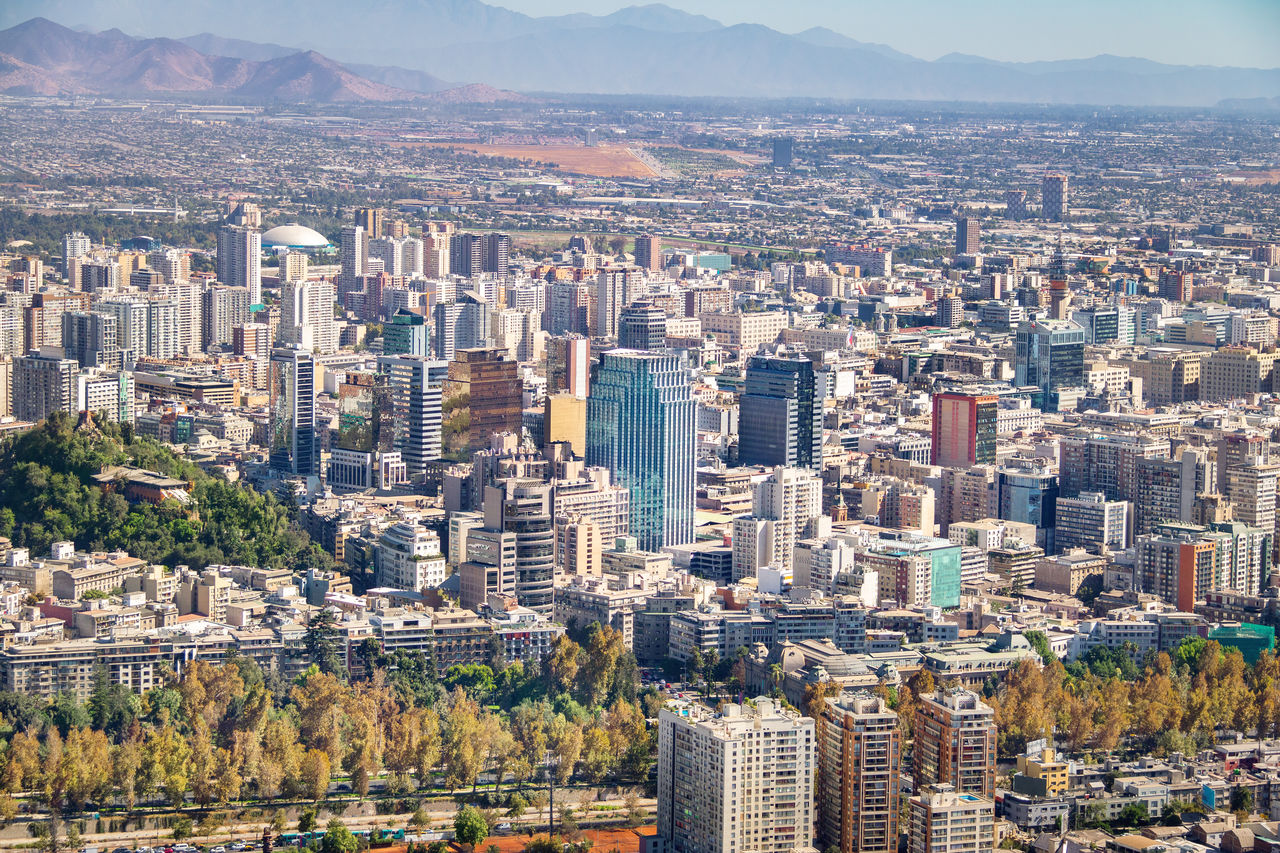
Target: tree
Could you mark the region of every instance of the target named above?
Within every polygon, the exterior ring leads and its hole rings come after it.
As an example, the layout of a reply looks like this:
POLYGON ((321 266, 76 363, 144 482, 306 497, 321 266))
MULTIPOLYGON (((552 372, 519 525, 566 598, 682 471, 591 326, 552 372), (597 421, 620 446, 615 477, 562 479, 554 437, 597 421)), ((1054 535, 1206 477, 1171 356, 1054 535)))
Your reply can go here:
POLYGON ((330 760, 328 754, 321 750, 313 749, 307 751, 301 762, 299 770, 302 795, 316 802, 321 800, 327 792, 331 776, 330 760))
POLYGON ((270 825, 273 834, 278 835, 284 832, 287 828, 287 817, 283 809, 276 809, 273 813, 270 825))
POLYGON ((455 840, 467 845, 472 850, 489 835, 489 826, 483 814, 477 809, 470 805, 465 805, 458 810, 454 820, 455 840))
POLYGON ((409 820, 409 824, 414 828, 416 832, 420 833, 432 822, 429 814, 421 804, 415 810, 409 820))
POLYGON ((321 840, 321 853, 355 853, 359 846, 359 842, 347 827, 338 818, 332 818, 327 825, 326 831, 321 840))
POLYGON ((313 808, 304 808, 300 814, 298 825, 298 833, 309 833, 314 831, 317 825, 317 811, 313 808))
POLYGON ((183 816, 174 821, 172 828, 172 837, 176 840, 182 840, 191 837, 193 830, 193 820, 189 817, 183 816))
POLYGON ((339 640, 334 614, 327 608, 322 608, 309 619, 304 639, 304 643, 309 659, 319 667, 321 672, 336 675, 343 673, 344 669, 339 652, 339 640))

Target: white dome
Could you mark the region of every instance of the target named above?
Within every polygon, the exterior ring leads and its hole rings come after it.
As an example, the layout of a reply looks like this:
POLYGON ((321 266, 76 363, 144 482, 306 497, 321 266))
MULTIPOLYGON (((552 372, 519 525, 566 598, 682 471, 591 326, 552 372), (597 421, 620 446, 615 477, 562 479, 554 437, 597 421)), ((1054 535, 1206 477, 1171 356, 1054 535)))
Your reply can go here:
POLYGON ((295 223, 291 223, 274 227, 262 234, 261 243, 265 247, 321 248, 329 245, 328 239, 318 232, 308 227, 295 223))

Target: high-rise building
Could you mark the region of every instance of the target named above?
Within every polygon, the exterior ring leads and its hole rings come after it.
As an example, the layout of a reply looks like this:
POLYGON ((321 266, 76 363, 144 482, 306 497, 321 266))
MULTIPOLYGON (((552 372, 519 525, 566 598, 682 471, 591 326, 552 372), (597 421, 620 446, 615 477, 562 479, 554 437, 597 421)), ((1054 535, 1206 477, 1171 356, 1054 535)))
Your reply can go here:
POLYGON ((1055 506, 1055 549, 1062 554, 1074 548, 1082 548, 1096 554, 1122 550, 1128 546, 1129 512, 1130 504, 1126 501, 1109 501, 1102 492, 1082 492, 1076 497, 1058 497, 1055 506))
POLYGON ((548 448, 555 443, 567 443, 574 456, 582 456, 586 451, 586 415, 587 407, 585 398, 566 393, 553 394, 549 393, 544 400, 544 434, 543 446, 548 448))
POLYGON ((430 354, 428 329, 424 316, 404 311, 397 311, 383 327, 383 352, 387 355, 409 355, 426 357, 430 354))
POLYGON ((1026 190, 1015 189, 1005 191, 1005 199, 1006 211, 1005 215, 1007 219, 1016 220, 1024 219, 1027 213, 1026 202, 1026 190))
POLYGON ((120 290, 120 267, 116 262, 84 262, 80 266, 80 289, 88 293, 112 293, 120 290))
POLYGON ((377 554, 377 578, 380 586, 419 592, 437 587, 446 580, 446 562, 442 553, 439 537, 434 531, 418 522, 407 520, 392 525, 384 531, 378 541, 377 554))
POLYGON ((585 400, 588 395, 590 375, 590 340, 584 337, 575 335, 567 335, 562 337, 554 337, 548 340, 546 349, 547 365, 547 394, 566 393, 585 400))
POLYGON ((123 366, 123 355, 119 346, 117 316, 108 312, 67 312, 62 315, 62 341, 64 353, 67 358, 76 360, 81 368, 103 367, 113 370, 121 370, 123 366))
POLYGON ((210 287, 204 292, 203 329, 203 349, 207 350, 215 346, 230 348, 233 340, 233 328, 247 323, 250 318, 250 297, 246 288, 216 285, 210 287))
POLYGON ((165 248, 150 253, 148 257, 148 266, 158 272, 163 276, 165 283, 170 284, 189 281, 190 277, 190 254, 184 251, 174 248, 165 248))
POLYGON ((217 247, 217 278, 223 284, 235 287, 244 287, 248 291, 251 304, 262 304, 261 285, 261 233, 254 228, 231 225, 224 225, 218 230, 217 247))
POLYGON ((395 415, 394 449, 401 453, 410 481, 416 483, 422 482, 427 474, 429 463, 440 458, 442 449, 442 391, 449 372, 449 363, 405 355, 384 355, 378 359, 378 370, 387 373, 395 415))
POLYGON ((1017 327, 1015 342, 1015 381, 1018 386, 1035 386, 1045 393, 1046 403, 1053 403, 1045 410, 1056 410, 1055 390, 1084 386, 1084 329, 1069 320, 1041 320, 1023 322, 1017 327))
POLYGON ((1066 221, 1069 215, 1068 177, 1064 174, 1057 173, 1051 173, 1044 176, 1042 184, 1042 212, 1043 218, 1054 221, 1066 221))
POLYGON ((960 217, 955 221, 955 255, 975 255, 981 253, 980 220, 974 217, 960 217))
POLYGON ((470 449, 477 450, 488 446, 491 436, 503 433, 520 434, 522 426, 523 387, 518 374, 518 363, 506 357, 506 352, 497 349, 476 348, 457 351, 448 368, 449 383, 460 393, 469 394, 470 426, 468 445, 470 449))
POLYGON ((434 310, 434 324, 435 354, 438 359, 451 360, 459 350, 494 346, 495 339, 491 307, 480 294, 474 291, 463 292, 457 301, 437 303, 434 310))
POLYGON ((621 310, 618 322, 618 339, 620 348, 652 351, 664 348, 666 344, 666 314, 661 308, 650 302, 641 300, 628 305, 621 310))
POLYGON ((332 354, 338 351, 338 331, 334 318, 334 293, 332 283, 315 279, 314 281, 286 282, 281 285, 281 317, 277 335, 282 344, 301 346, 318 354, 332 354))
POLYGON ((76 378, 79 372, 79 365, 74 359, 64 358, 58 348, 47 351, 34 351, 14 359, 12 375, 12 405, 14 417, 20 421, 39 422, 55 411, 72 412, 76 404, 76 378))
POLYGON ((1274 392, 1280 385, 1276 380, 1277 372, 1276 366, 1280 358, 1280 352, 1260 352, 1251 347, 1243 346, 1229 346, 1217 350, 1201 362, 1200 398, 1207 401, 1220 402, 1238 399, 1249 399, 1254 395, 1274 392))
POLYGON ((72 261, 88 254, 91 249, 91 239, 81 232, 72 232, 65 235, 63 241, 63 263, 62 268, 63 276, 69 279, 72 261))
POLYGON ((1157 524, 1170 521, 1193 522, 1197 496, 1216 491, 1216 464, 1207 448, 1184 448, 1177 458, 1143 457, 1135 459, 1134 474, 1135 481, 1134 490, 1135 534, 1140 535, 1150 533, 1157 524))
POLYGON ((662 258, 662 249, 660 237, 650 234, 644 234, 636 237, 634 256, 636 264, 642 269, 652 271, 659 271, 663 269, 662 258))
POLYGON ((77 411, 92 413, 118 423, 133 423, 135 416, 135 387, 133 374, 127 371, 109 372, 91 370, 79 373, 76 377, 77 411))
POLYGON ((513 587, 507 591, 515 594, 520 605, 540 612, 551 613, 553 603, 553 582, 555 570, 555 532, 553 512, 553 485, 535 480, 506 479, 484 489, 485 527, 514 534, 515 554, 513 587))
POLYGON ((354 287, 357 280, 364 275, 368 256, 368 247, 369 233, 361 225, 344 226, 340 233, 340 284, 343 289, 354 287))
POLYGON ((1162 298, 1177 302, 1189 303, 1192 299, 1194 278, 1192 273, 1178 270, 1167 269, 1161 272, 1158 284, 1158 295, 1162 298))
POLYGON ((279 270, 282 281, 291 282, 302 281, 308 277, 309 263, 308 255, 304 252, 290 250, 279 256, 279 270))
POLYGON ((603 354, 601 366, 588 398, 587 435, 587 463, 609 469, 618 484, 631 491, 630 532, 642 549, 655 551, 666 545, 685 544, 693 540, 696 422, 696 409, 689 372, 677 354, 618 350, 603 354))
POLYGON ((912 796, 909 801, 909 834, 908 853, 987 853, 995 848, 994 803, 990 797, 958 792, 948 785, 912 796))
POLYGON ((898 717, 879 697, 844 693, 824 700, 822 718, 819 725, 817 814, 819 847, 866 853, 896 853, 898 846, 899 778, 901 757, 901 740, 898 717))
POLYGON ((939 296, 936 302, 936 309, 935 316, 937 325, 944 328, 958 328, 965 319, 964 310, 964 302, 962 298, 953 294, 939 296))
POLYGON ((1276 541, 1280 541, 1280 530, 1277 526, 1277 490, 1280 485, 1280 464, 1259 461, 1253 464, 1233 466, 1228 469, 1226 495, 1232 503, 1234 519, 1272 534, 1276 541))
POLYGON ((752 356, 746 371, 743 394, 740 401, 739 462, 744 465, 782 466, 821 469, 822 462, 824 382, 809 359, 800 356, 752 356))
POLYGON ((299 347, 278 347, 272 350, 269 381, 270 401, 269 447, 271 468, 301 476, 317 475, 319 448, 316 434, 315 399, 315 363, 313 353, 299 347))
POLYGON ((1234 575, 1234 571, 1223 569, 1224 561, 1231 556, 1230 535, 1214 533, 1202 527, 1177 523, 1159 524, 1152 533, 1139 537, 1136 541, 1134 575, 1139 591, 1157 595, 1184 612, 1193 612, 1196 602, 1203 601, 1206 593, 1216 588, 1223 574, 1234 575))
POLYGON ((913 782, 917 793, 928 785, 951 784, 958 792, 975 794, 989 798, 994 796, 997 731, 993 709, 982 701, 978 694, 967 690, 941 690, 921 696, 916 714, 913 768, 913 782))
POLYGON ((355 211, 353 221, 356 226, 360 227, 369 238, 379 238, 384 235, 385 227, 385 215, 383 210, 374 208, 359 208, 355 211))
POLYGON ((1083 492, 1102 492, 1108 500, 1140 501, 1142 497, 1137 491, 1137 463, 1142 458, 1167 458, 1169 454, 1168 440, 1145 434, 1114 434, 1100 433, 1089 435, 1066 435, 1060 440, 1059 449, 1062 494, 1073 497, 1083 492))
POLYGON ((618 331, 618 323, 622 308, 638 297, 641 280, 639 271, 634 269, 608 269, 597 272, 596 291, 596 320, 595 335, 600 337, 616 338, 618 331))
POLYGON ((471 234, 455 234, 450 240, 450 270, 452 274, 466 278, 480 275, 484 270, 485 255, 484 248, 484 239, 481 235, 471 234))
POLYGON ((772 164, 774 168, 785 169, 792 167, 794 153, 794 138, 787 136, 773 138, 772 145, 772 164))
POLYGON ((990 465, 996 461, 996 450, 998 398, 992 395, 961 392, 940 392, 932 397, 932 464, 945 467, 968 468, 977 465, 990 465))
POLYGON ((502 276, 507 276, 509 272, 511 245, 510 235, 498 233, 489 233, 484 235, 482 240, 483 262, 482 270, 502 276))
POLYGON ((688 853, 790 853, 812 847, 814 816, 814 769, 817 757, 814 720, 783 708, 773 700, 761 696, 751 704, 727 704, 718 712, 695 705, 677 709, 662 709, 659 719, 657 774, 657 834, 665 841, 666 849, 688 853))
POLYGON ((777 467, 768 477, 753 486, 752 514, 734 519, 733 571, 735 580, 745 577, 756 577, 761 568, 773 567, 785 575, 793 569, 793 560, 797 542, 815 533, 812 526, 822 514, 822 495, 821 480, 811 471, 805 469, 777 467))

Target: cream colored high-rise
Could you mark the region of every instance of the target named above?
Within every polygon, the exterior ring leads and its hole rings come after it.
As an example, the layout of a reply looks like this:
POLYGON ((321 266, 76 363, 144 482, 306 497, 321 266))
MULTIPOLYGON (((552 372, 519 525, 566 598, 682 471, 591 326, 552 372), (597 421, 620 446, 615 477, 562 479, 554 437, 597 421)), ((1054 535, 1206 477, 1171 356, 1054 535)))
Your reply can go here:
POLYGON ((672 853, 790 853, 813 846, 815 764, 817 759, 814 721, 761 696, 748 705, 727 704, 718 714, 700 705, 678 705, 662 710, 659 721, 657 798, 658 804, 657 832, 672 853))

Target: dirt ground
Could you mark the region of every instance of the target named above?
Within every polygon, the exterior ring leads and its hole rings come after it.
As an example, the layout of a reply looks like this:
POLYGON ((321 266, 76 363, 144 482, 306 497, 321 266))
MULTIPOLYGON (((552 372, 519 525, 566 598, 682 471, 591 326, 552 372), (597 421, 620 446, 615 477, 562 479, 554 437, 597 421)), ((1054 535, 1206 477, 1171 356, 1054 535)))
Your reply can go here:
POLYGON ((496 145, 468 143, 408 142, 390 142, 394 147, 431 147, 454 148, 489 156, 506 157, 533 161, 549 166, 554 163, 557 171, 600 177, 645 178, 656 176, 654 170, 628 148, 619 146, 603 146, 593 147, 562 145, 496 145))

